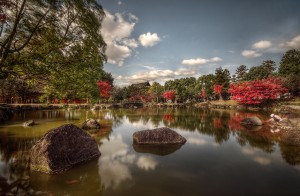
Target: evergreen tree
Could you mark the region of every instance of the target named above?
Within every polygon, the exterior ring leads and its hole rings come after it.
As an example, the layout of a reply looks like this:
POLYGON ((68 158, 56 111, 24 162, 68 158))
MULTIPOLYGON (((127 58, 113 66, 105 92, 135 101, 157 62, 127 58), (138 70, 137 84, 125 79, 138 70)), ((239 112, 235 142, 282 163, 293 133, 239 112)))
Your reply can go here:
POLYGON ((245 75, 246 74, 248 70, 246 66, 244 65, 240 65, 236 70, 235 74, 236 78, 237 83, 238 82, 243 80, 245 75))
POLYGON ((300 50, 293 49, 288 51, 283 55, 283 56, 280 63, 279 70, 279 75, 285 78, 285 83, 287 87, 293 95, 298 95, 300 91, 300 50))

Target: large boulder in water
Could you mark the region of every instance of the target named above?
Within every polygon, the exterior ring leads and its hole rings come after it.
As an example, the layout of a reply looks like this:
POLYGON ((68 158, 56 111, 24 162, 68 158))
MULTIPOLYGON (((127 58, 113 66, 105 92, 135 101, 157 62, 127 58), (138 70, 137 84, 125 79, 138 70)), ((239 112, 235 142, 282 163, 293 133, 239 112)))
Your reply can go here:
POLYGON ((47 133, 31 148, 30 155, 31 160, 30 167, 33 170, 42 172, 50 174, 54 174, 61 173, 68 170, 76 165, 81 164, 96 158, 100 157, 100 152, 98 146, 96 142, 93 138, 78 127, 71 124, 67 124, 51 130, 47 133))
POLYGON ((100 129, 100 123, 94 119, 88 119, 83 123, 82 128, 83 129, 87 130, 88 129, 100 129))
POLYGON ((263 124, 262 122, 258 117, 254 116, 255 117, 244 118, 240 123, 245 125, 249 125, 260 126, 263 124))
POLYGON ((164 127, 160 128, 155 129, 139 131, 134 133, 133 136, 133 142, 136 144, 141 144, 156 145, 160 145, 179 144, 184 144, 186 141, 186 139, 176 132, 168 128, 164 127))

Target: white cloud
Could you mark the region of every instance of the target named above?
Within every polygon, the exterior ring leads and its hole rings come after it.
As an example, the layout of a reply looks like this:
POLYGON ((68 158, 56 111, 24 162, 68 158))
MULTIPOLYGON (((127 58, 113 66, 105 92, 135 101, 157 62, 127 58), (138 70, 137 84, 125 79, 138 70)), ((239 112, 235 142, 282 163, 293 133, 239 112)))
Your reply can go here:
POLYGON ((130 21, 136 23, 137 23, 139 19, 137 19, 139 18, 131 13, 129 13, 128 16, 130 21))
POLYGON ((158 37, 157 33, 155 33, 151 34, 149 31, 148 33, 140 35, 139 38, 139 40, 142 46, 147 47, 151 47, 157 44, 160 40, 159 35, 158 37))
POLYGON ((263 54, 257 52, 253 50, 245 50, 242 52, 242 56, 249 58, 252 58, 259 57, 263 54))
POLYGON ((183 77, 191 77, 196 75, 197 73, 195 70, 191 69, 182 69, 182 68, 174 71, 172 70, 167 69, 165 70, 155 70, 151 69, 147 71, 141 72, 139 72, 133 75, 129 76, 118 76, 116 79, 116 83, 119 85, 129 85, 133 83, 137 83, 149 81, 153 81, 162 82, 166 80, 183 77))
POLYGON ((291 49, 291 48, 296 49, 300 49, 300 35, 296 36, 298 37, 295 37, 290 41, 280 44, 281 47, 291 49))
POLYGON ((222 62, 220 61, 224 60, 219 57, 214 57, 210 59, 210 62, 222 62))
POLYGON ((124 60, 130 56, 132 52, 132 51, 129 47, 124 45, 119 45, 114 43, 107 47, 106 53, 108 57, 108 62, 112 64, 119 64, 117 65, 122 66, 124 62, 124 60))
POLYGON ((182 61, 182 64, 187 65, 202 65, 208 63, 215 62, 219 62, 223 60, 219 57, 214 57, 210 59, 196 58, 198 59, 186 59, 182 61))
POLYGON ((258 42, 257 42, 252 45, 253 48, 258 49, 264 49, 269 48, 273 45, 272 44, 270 41, 262 40, 258 42))
POLYGON ((121 43, 133 49, 137 48, 138 46, 138 42, 134 39, 130 39, 126 38, 122 40, 121 43))
POLYGON ((106 54, 108 58, 108 62, 113 64, 117 64, 120 66, 122 66, 126 58, 132 55, 133 50, 139 46, 136 40, 131 38, 130 37, 133 31, 138 18, 132 14, 128 14, 129 21, 126 20, 123 15, 119 13, 112 14, 105 9, 106 16, 103 21, 102 26, 101 32, 104 39, 107 44, 106 54))
POLYGON ((150 70, 155 70, 157 68, 150 66, 145 66, 147 65, 143 66, 141 67, 143 67, 150 70))
POLYGON ((208 60, 206 59, 199 58, 195 59, 192 59, 184 60, 183 59, 182 64, 189 65, 202 65, 208 63, 208 60))
POLYGON ((120 1, 118 1, 118 5, 122 5, 122 2, 120 1))

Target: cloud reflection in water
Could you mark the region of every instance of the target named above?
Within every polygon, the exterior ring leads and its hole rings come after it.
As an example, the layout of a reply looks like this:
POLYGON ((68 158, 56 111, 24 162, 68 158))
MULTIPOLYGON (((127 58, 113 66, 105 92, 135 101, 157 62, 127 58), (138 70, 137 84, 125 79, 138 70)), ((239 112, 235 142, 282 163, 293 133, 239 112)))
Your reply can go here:
POLYGON ((124 183, 130 183, 134 179, 130 170, 130 166, 134 165, 143 170, 148 171, 153 170, 157 167, 158 163, 153 157, 143 155, 139 156, 129 151, 129 145, 124 142, 121 134, 116 136, 112 136, 109 141, 107 140, 103 140, 100 149, 102 155, 101 156, 98 163, 99 167, 99 174, 101 177, 101 185, 106 189, 111 188, 116 189, 124 183))

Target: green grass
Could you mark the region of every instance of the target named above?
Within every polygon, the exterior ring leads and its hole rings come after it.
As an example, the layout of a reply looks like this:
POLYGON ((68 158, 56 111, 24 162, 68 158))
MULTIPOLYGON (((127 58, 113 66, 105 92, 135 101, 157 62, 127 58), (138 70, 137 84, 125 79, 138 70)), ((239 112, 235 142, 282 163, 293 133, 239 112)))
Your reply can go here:
POLYGON ((237 101, 233 100, 218 100, 216 101, 210 101, 211 104, 222 105, 229 105, 233 106, 238 105, 237 101))

